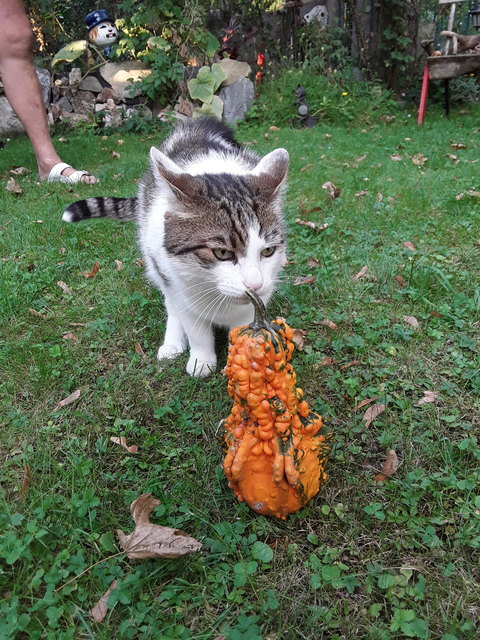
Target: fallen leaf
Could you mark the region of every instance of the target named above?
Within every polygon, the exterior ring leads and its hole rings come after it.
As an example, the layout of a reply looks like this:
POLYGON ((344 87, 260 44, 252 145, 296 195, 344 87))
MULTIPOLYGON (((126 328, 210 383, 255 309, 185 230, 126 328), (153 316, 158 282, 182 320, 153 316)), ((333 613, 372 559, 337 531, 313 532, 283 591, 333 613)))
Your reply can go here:
POLYGON ((322 189, 327 190, 332 200, 336 200, 340 195, 342 191, 331 182, 329 181, 327 182, 326 182, 322 185, 322 189))
POLYGON ((358 360, 354 360, 350 362, 340 366, 339 368, 341 371, 361 363, 358 360))
POLYGON ((363 190, 354 194, 355 197, 360 197, 365 195, 369 193, 369 191, 367 190, 363 190))
POLYGON ((115 151, 111 151, 111 155, 112 157, 117 159, 121 157, 121 154, 115 151))
POLYGON ((387 457, 383 465, 381 472, 376 475, 374 479, 377 483, 385 481, 396 472, 399 466, 399 462, 397 454, 394 450, 389 450, 387 453, 387 457))
POLYGON ((431 391, 426 391, 425 390, 424 395, 417 403, 417 405, 421 405, 429 403, 435 403, 438 397, 438 393, 431 391))
POLYGON ((465 144, 461 143, 451 143, 450 146, 451 148, 459 150, 460 149, 465 149, 467 148, 465 144))
POLYGON ((68 333, 63 334, 62 338, 66 340, 71 340, 75 342, 78 342, 78 338, 75 333, 71 332, 66 332, 68 333))
POLYGON ((309 267, 310 268, 315 268, 320 267, 322 266, 319 260, 316 259, 312 257, 310 257, 307 262, 307 264, 309 267))
POLYGON ((124 144, 124 140, 122 139, 118 139, 116 142, 117 145, 122 145, 124 144))
POLYGON ((363 155, 355 159, 355 162, 360 162, 367 158, 367 154, 366 154, 364 155, 363 155))
POLYGON ((400 161, 402 160, 402 156, 399 154, 393 154, 390 156, 391 160, 396 161, 400 161))
POLYGON ((117 271, 121 271, 123 268, 123 262, 119 260, 115 260, 116 268, 117 271))
POLYGON ((135 342, 134 348, 135 352, 139 355, 144 359, 147 359, 148 357, 145 353, 139 342, 135 342))
POLYGON ((460 193, 455 196, 455 200, 460 200, 464 197, 465 193, 463 192, 460 193))
POLYGON ((77 327, 82 327, 86 326, 86 323, 76 322, 75 322, 68 323, 68 326, 77 327))
POLYGON ((325 132, 324 137, 327 141, 328 140, 332 139, 332 134, 326 133, 325 132))
POLYGON ((46 320, 46 316, 40 312, 32 308, 29 308, 28 311, 33 315, 44 320, 46 320))
POLYGON ((357 281, 365 275, 368 269, 368 266, 363 266, 362 268, 353 278, 354 281, 357 281))
POLYGON ((68 143, 68 140, 66 138, 62 137, 60 137, 59 139, 58 137, 58 142, 63 143, 68 143))
POLYGON ((91 610, 90 614, 96 622, 102 622, 107 614, 109 597, 111 593, 117 586, 117 580, 113 580, 107 590, 91 610))
POLYGON ((310 163, 304 166, 305 167, 300 168, 301 173, 302 172, 313 166, 313 165, 314 164, 310 163))
POLYGON ((412 251, 416 251, 416 249, 414 245, 409 241, 405 241, 407 242, 403 242, 403 245, 407 248, 412 251))
POLYGON ((412 316, 402 316, 403 320, 408 324, 414 328, 416 330, 420 328, 419 322, 418 321, 416 317, 412 316))
POLYGON ((143 268, 145 265, 145 263, 143 259, 139 258, 137 258, 134 263, 135 265, 143 268))
POLYGON ((62 255, 65 255, 67 251, 68 250, 64 247, 62 247, 59 249, 59 253, 62 255))
POLYGON ((303 350, 304 345, 307 333, 307 331, 306 330, 298 329, 293 329, 293 336, 292 340, 298 350, 303 350))
POLYGON ((320 211, 324 208, 320 206, 316 206, 312 208, 308 209, 306 209, 302 201, 300 204, 300 212, 305 215, 306 214, 310 214, 315 212, 320 211))
POLYGON ((429 159, 422 154, 423 153, 419 153, 412 156, 411 160, 414 165, 417 166, 423 167, 424 165, 428 160, 429 159))
POLYGON ((130 506, 132 517, 136 525, 133 532, 127 536, 121 530, 117 530, 117 534, 121 547, 130 559, 159 558, 177 558, 187 554, 198 552, 201 548, 201 543, 195 539, 188 536, 183 532, 169 527, 164 527, 150 523, 149 518, 151 511, 160 504, 159 500, 153 498, 151 494, 142 494, 130 506))
POLYGON ((313 284, 316 280, 315 276, 297 276, 294 281, 292 285, 297 286, 307 284, 313 284))
POLYGON ((336 364, 337 361, 333 358, 329 356, 325 356, 322 360, 318 362, 316 366, 320 367, 321 366, 327 366, 331 365, 336 364))
POLYGON ((338 329, 338 325, 332 321, 326 318, 321 321, 320 320, 320 324, 326 326, 331 329, 334 330, 338 329))
POLYGON ((447 157, 452 160, 455 164, 457 164, 459 163, 458 156, 454 154, 446 154, 446 158, 447 157))
POLYGON ((98 272, 100 268, 100 265, 98 261, 96 261, 93 266, 90 272, 85 271, 81 273, 87 278, 93 278, 98 272))
POLYGON ((407 284, 405 280, 401 275, 398 275, 394 277, 395 281, 399 283, 402 288, 406 288, 407 286, 407 284))
POLYGON ((396 118, 396 116, 392 115, 385 114, 385 115, 380 116, 380 120, 385 121, 383 122, 389 123, 393 122, 396 118))
POLYGON ((27 463, 24 467, 24 473, 22 483, 20 490, 20 494, 23 499, 26 498, 31 482, 32 478, 32 474, 31 467, 27 463))
POLYGON ((433 310, 429 312, 429 315, 432 317, 444 317, 444 314, 435 310, 433 310))
POLYGON ((383 412, 386 408, 384 404, 375 404, 367 409, 362 419, 365 423, 365 427, 369 427, 371 423, 377 416, 383 412))
POLYGON ((352 411, 356 411, 361 408, 372 402, 376 401, 378 399, 378 395, 377 397, 368 398, 363 400, 356 405, 352 410, 352 411))
POLYGON ((31 173, 31 171, 27 168, 20 166, 19 167, 15 167, 10 170, 9 169, 9 174, 15 176, 19 176, 31 173))
POLYGON ((23 190, 21 186, 17 183, 13 177, 8 180, 6 187, 4 189, 15 195, 21 195, 23 194, 23 190))
POLYGON ((138 446, 134 445, 128 446, 126 440, 125 436, 117 437, 112 436, 111 438, 110 436, 110 441, 116 444, 119 444, 129 452, 132 453, 137 453, 138 451, 138 446))
POLYGON ((467 190, 467 195, 471 197, 480 198, 480 192, 473 189, 468 191, 467 190))
POLYGON ((77 389, 72 393, 61 401, 57 402, 53 410, 54 412, 61 408, 70 404, 75 401, 80 397, 81 393, 80 389, 77 389))
POLYGON ((57 285, 66 293, 70 295, 74 295, 73 294, 72 290, 68 287, 66 283, 62 281, 57 281, 57 285))
POLYGON ((300 225, 305 226, 315 231, 319 232, 323 231, 328 228, 329 224, 327 223, 323 223, 322 225, 318 225, 315 223, 311 221, 305 221, 298 218, 297 219, 296 217, 295 222, 300 225))
POLYGON ((278 131, 279 129, 280 128, 274 125, 273 125, 269 127, 269 130, 272 131, 278 131))
POLYGON ((383 194, 379 192, 378 191, 376 198, 376 202, 378 203, 383 201, 383 194))

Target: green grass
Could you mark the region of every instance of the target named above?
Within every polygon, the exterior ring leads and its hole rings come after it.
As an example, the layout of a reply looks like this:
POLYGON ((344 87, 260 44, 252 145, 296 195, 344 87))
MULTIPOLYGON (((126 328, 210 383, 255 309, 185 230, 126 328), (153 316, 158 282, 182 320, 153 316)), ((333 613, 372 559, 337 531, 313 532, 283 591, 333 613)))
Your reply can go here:
POLYGON ((216 425, 230 409, 225 378, 218 374, 206 380, 190 379, 184 372, 185 358, 159 369, 155 357, 166 319, 160 297, 144 280, 133 225, 104 221, 67 226, 59 219, 64 206, 80 195, 133 195, 154 137, 112 134, 108 139, 72 132, 62 150, 65 159, 95 172, 103 181, 96 187, 38 184, 34 173, 16 178, 25 192, 18 197, 3 190, 10 165, 34 166, 28 140, 11 140, 0 153, 4 172, 0 197, 1 292, 0 413, 1 433, 0 636, 6 640, 129 639, 268 640, 429 638, 447 640, 477 639, 479 610, 480 481, 479 256, 479 199, 466 193, 478 189, 478 107, 447 119, 430 113, 423 128, 416 128, 414 115, 403 113, 390 125, 380 121, 364 130, 322 125, 311 131, 244 127, 239 135, 262 153, 282 145, 293 157, 287 203, 290 263, 270 310, 307 332, 306 347, 293 358, 299 382, 314 409, 331 417, 337 440, 329 464, 329 481, 307 507, 283 522, 258 516, 232 498, 220 465, 223 456, 216 425), (203 553, 178 560, 130 561, 123 556, 107 559, 59 591, 62 585, 98 561, 117 552, 114 530, 132 531, 129 503, 143 492, 150 492, 162 502, 152 515, 155 523, 180 528, 203 542, 203 553), (115 577, 118 581, 105 622, 95 623, 88 613, 115 577), (373 481, 390 448, 396 450, 402 465, 387 483, 373 481), (366 428, 356 404, 374 396, 387 408, 366 428), (330 224, 320 235, 294 223, 296 217, 330 224), (140 450, 132 455, 108 439, 122 434, 140 450), (340 198, 332 202, 320 185, 329 180, 342 190, 340 198), (76 402, 54 412, 55 404, 78 388, 82 394, 76 402), (426 390, 438 392, 438 403, 417 405, 426 390), (315 275, 314 284, 294 286, 296 276, 315 275), (429 159, 422 168, 406 157, 421 153, 429 159), (26 465, 32 482, 23 496, 21 489, 26 465), (83 276, 98 260, 101 271, 92 279, 83 276), (414 330, 402 316, 415 316, 421 328, 414 330), (320 323, 326 318, 339 325, 335 331, 320 323), (352 278, 366 264, 368 273, 357 281, 352 278), (56 282, 64 281, 73 293, 65 293, 56 282), (324 357, 334 358, 335 364, 320 366, 324 357), (460 142, 467 148, 456 150, 449 145, 460 142), (77 340, 63 339, 71 331, 77 340))

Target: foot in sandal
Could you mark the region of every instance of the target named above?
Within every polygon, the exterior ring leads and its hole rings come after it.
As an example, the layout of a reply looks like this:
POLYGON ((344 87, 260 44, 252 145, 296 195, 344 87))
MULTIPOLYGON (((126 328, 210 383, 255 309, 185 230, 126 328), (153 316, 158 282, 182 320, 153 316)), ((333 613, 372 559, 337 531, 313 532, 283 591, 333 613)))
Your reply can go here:
POLYGON ((75 184, 79 183, 90 184, 95 184, 99 182, 98 178, 97 178, 89 172, 85 170, 76 170, 68 164, 60 161, 51 168, 46 179, 49 182, 60 182, 68 184, 75 184))

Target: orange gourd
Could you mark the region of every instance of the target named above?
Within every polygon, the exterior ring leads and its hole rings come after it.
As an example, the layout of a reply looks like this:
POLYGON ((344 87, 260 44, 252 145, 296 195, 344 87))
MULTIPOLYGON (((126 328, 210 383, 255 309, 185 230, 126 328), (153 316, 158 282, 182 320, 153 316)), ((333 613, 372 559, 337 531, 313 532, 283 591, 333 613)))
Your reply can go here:
POLYGON ((302 390, 296 386, 296 375, 291 362, 294 349, 292 329, 279 317, 272 324, 266 321, 264 304, 254 291, 246 291, 255 306, 255 321, 249 325, 232 329, 226 371, 229 393, 234 402, 230 415, 223 422, 227 450, 224 460, 224 472, 239 501, 245 501, 256 513, 283 518, 305 505, 318 491, 327 478, 325 471, 327 456, 331 446, 332 434, 322 423, 322 418, 310 410, 302 390))

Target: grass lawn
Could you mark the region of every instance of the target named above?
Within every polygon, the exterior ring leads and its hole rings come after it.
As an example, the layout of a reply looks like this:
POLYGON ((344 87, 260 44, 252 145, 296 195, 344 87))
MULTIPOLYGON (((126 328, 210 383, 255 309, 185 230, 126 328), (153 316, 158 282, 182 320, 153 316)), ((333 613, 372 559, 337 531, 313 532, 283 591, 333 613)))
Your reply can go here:
MULTIPOLYGON (((68 133, 61 149, 63 157, 95 172, 102 182, 95 187, 37 183, 35 173, 15 177, 24 195, 4 191, 12 165, 35 168, 28 140, 12 140, 1 150, 0 409, 1 440, 0 637, 5 640, 130 639, 267 640, 424 638, 458 640, 478 638, 480 606, 480 411, 479 326, 480 316, 479 107, 465 114, 429 114, 423 128, 416 128, 415 117, 401 112, 393 123, 377 122, 366 128, 325 126, 304 130, 241 127, 240 137, 262 153, 284 145, 292 159, 286 210, 289 222, 289 264, 270 311, 307 332, 305 346, 293 357, 299 383, 314 410, 331 418, 337 440, 329 464, 329 481, 307 507, 284 521, 260 517, 235 501, 222 472, 218 422, 231 410, 224 377, 219 373, 206 380, 190 379, 184 372, 186 357, 159 368, 155 355, 162 338, 165 316, 160 295, 145 282, 133 224, 101 220, 69 226, 59 219, 66 204, 89 195, 133 195, 156 135, 68 133), (119 553, 114 530, 133 531, 129 503, 148 491, 162 502, 151 515, 155 523, 182 529, 204 543, 202 553, 180 559, 131 561, 119 553), (97 624, 88 613, 114 579, 118 581, 104 621, 97 624), (384 484, 374 481, 391 449, 401 464, 384 484), (363 415, 374 403, 386 407, 368 426, 363 415), (321 233, 295 223, 296 218, 330 225, 321 233), (74 403, 56 409, 56 403, 78 389, 82 393, 74 403), (130 453, 109 439, 122 435, 139 453, 130 453), (334 201, 321 186, 329 180, 342 191, 334 201), (84 276, 98 262, 101 270, 91 279, 84 276), (313 283, 296 284, 298 276, 313 276, 313 283)), ((218 348, 225 358, 226 340, 220 336, 218 348)))

